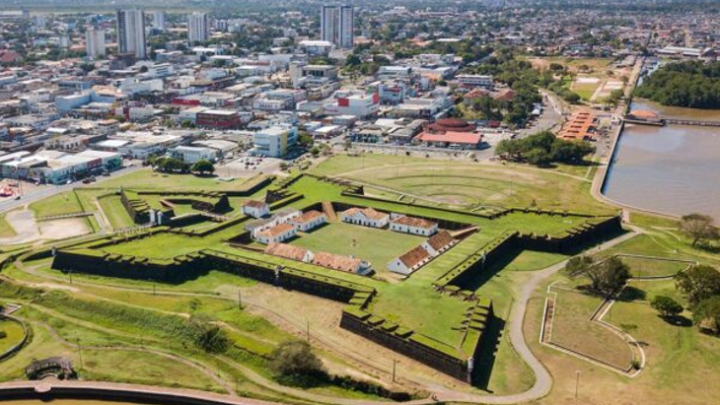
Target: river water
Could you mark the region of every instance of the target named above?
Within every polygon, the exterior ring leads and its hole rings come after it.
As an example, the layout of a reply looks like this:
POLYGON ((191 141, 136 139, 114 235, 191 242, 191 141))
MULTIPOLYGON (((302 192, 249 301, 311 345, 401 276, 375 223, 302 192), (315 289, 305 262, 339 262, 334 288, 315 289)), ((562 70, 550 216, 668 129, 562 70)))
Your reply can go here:
MULTIPOLYGON (((607 197, 621 203, 643 209, 677 215, 696 212, 711 215, 720 223, 720 127, 674 126, 656 127, 627 124, 621 137, 603 191, 607 197)), ((641 101, 633 104, 632 110, 652 110, 667 118, 679 118, 705 120, 720 120, 720 111, 665 107, 649 102, 641 101)))

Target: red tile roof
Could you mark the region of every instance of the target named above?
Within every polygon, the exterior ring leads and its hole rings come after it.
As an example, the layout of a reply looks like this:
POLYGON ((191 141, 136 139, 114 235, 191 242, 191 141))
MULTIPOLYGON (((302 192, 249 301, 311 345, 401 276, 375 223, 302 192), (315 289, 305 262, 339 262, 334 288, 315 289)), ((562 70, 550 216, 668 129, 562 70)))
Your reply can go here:
POLYGON ((313 264, 320 266, 342 271, 354 273, 358 270, 362 262, 362 260, 348 256, 337 255, 324 252, 320 252, 315 255, 312 261, 313 264))
POLYGON ((287 244, 279 243, 270 243, 263 252, 270 255, 281 257, 292 260, 302 261, 308 253, 308 250, 301 247, 287 244))
POLYGON ((443 134, 436 134, 428 132, 423 132, 416 138, 424 142, 443 142, 459 144, 466 144, 477 145, 482 142, 482 134, 459 132, 446 132, 443 134))
POLYGON ((436 223, 425 219, 405 216, 402 216, 391 221, 394 223, 400 224, 412 227, 428 229, 436 225, 436 223))
POLYGON ((304 213, 300 216, 291 220, 291 222, 298 223, 306 223, 317 218, 324 216, 325 214, 322 213, 318 211, 313 210, 304 213))
POLYGON ((413 268, 424 261, 430 258, 430 254, 421 246, 418 246, 400 256, 399 259, 407 268, 413 268))
POLYGON ((286 223, 283 223, 263 231, 257 234, 260 236, 270 237, 270 238, 284 234, 294 229, 294 226, 286 223))
POLYGON ((455 240, 448 231, 441 231, 436 234, 428 239, 427 242, 435 251, 439 251, 448 246, 452 244, 455 240))

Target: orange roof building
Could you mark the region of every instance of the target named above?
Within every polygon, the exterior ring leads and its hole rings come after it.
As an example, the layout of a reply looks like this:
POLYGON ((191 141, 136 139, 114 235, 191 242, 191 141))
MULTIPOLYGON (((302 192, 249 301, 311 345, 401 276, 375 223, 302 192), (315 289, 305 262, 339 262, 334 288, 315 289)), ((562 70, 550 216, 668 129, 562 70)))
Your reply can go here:
POLYGON ((597 116, 593 113, 589 111, 583 110, 574 113, 564 125, 557 135, 560 138, 566 140, 585 140, 592 141, 596 140, 598 120, 597 116))

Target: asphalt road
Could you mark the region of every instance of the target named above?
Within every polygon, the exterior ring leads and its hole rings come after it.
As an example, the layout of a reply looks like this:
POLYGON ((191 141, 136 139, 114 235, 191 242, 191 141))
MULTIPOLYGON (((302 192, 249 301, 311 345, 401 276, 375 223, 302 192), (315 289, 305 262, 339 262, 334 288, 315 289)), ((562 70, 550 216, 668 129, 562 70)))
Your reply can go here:
MULTIPOLYGON (((0 212, 6 211, 29 204, 48 197, 67 191, 85 186, 82 182, 75 182, 74 183, 55 186, 44 186, 39 188, 31 193, 23 195, 21 199, 18 200, 12 199, 0 202, 0 212)), ((87 187, 92 187, 109 179, 134 172, 143 168, 137 164, 131 167, 127 167, 111 173, 111 176, 102 176, 96 177, 96 182, 90 183, 87 187)))

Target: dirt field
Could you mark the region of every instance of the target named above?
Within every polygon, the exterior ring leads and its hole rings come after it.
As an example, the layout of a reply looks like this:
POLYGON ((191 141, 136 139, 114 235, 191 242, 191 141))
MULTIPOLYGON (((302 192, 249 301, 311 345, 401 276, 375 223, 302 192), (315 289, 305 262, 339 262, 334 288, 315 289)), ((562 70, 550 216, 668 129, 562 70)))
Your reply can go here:
POLYGON ((64 219, 48 221, 42 221, 37 224, 39 229, 41 238, 46 239, 66 239, 86 234, 90 232, 86 218, 70 218, 68 219, 64 219))

